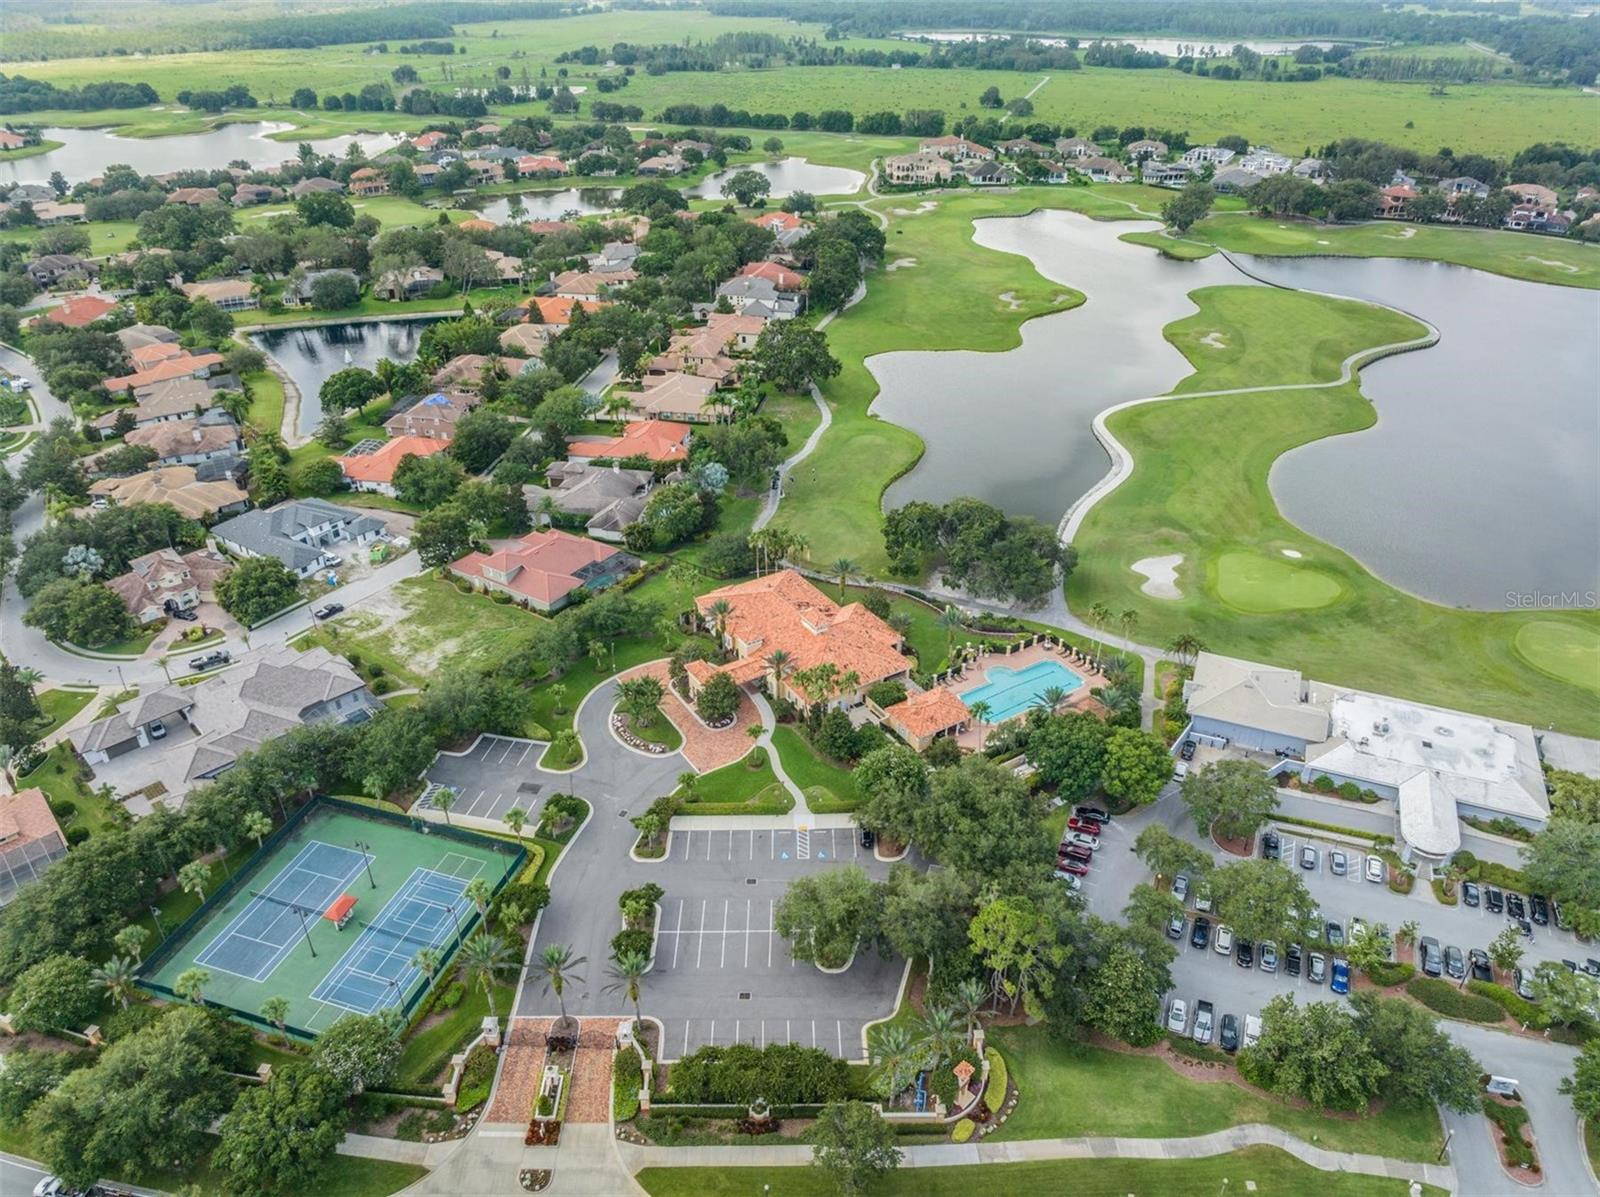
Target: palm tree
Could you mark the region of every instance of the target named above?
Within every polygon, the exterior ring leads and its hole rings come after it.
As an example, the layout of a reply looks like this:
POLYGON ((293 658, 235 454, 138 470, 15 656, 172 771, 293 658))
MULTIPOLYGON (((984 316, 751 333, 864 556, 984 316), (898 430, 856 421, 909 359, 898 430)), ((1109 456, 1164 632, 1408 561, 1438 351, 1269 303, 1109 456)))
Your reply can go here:
POLYGON ((832 570, 837 575, 841 602, 844 597, 845 586, 849 575, 856 569, 856 564, 849 557, 840 557, 832 564, 832 570))
POLYGON ((635 1024, 642 1022, 642 1012, 640 1007, 641 979, 651 965, 648 957, 644 952, 630 951, 614 955, 612 964, 608 968, 608 975, 613 979, 604 988, 604 992, 622 992, 635 1008, 635 1024))
POLYGON ((788 673, 792 662, 792 654, 782 649, 775 649, 767 655, 767 663, 774 677, 774 684, 773 691, 775 696, 782 697, 784 680, 788 673))
POLYGON ((419 947, 414 954, 411 961, 412 966, 424 975, 431 984, 442 962, 442 956, 438 949, 430 947, 419 947))
POLYGON ((1124 641, 1124 653, 1129 651, 1131 634, 1138 621, 1138 615, 1136 611, 1130 608, 1123 611, 1118 618, 1124 641))
POLYGON ((961 1016, 956 1008, 948 1006, 935 1006, 928 1009, 916 1024, 916 1045, 930 1055, 934 1066, 954 1056, 965 1043, 961 1016))
POLYGON ((447 789, 440 789, 431 800, 434 808, 444 815, 446 823, 450 825, 449 812, 456 802, 456 796, 453 790, 447 789))
POLYGON ((941 613, 939 619, 940 626, 945 630, 947 638, 947 663, 954 660, 954 642, 957 635, 962 631, 964 626, 962 614, 959 609, 952 605, 947 605, 941 613))
POLYGON ((563 701, 568 691, 566 684, 557 682, 550 687, 550 691, 554 704, 554 713, 558 715, 565 713, 563 701))
POLYGON ((977 722, 979 731, 979 745, 980 751, 983 746, 985 738, 983 732, 985 723, 993 710, 987 702, 981 700, 970 705, 969 712, 972 718, 977 722))
POLYGON ((117 932, 113 939, 114 946, 119 953, 133 957, 136 963, 142 960, 142 949, 152 933, 149 928, 136 924, 129 924, 117 932))
POLYGON ((1193 664, 1199 653, 1205 651, 1206 646, 1197 636, 1191 633, 1181 633, 1173 638, 1167 646, 1167 651, 1175 655, 1181 665, 1187 666, 1193 664))
POLYGON ((135 962, 126 956, 113 956, 103 965, 92 969, 92 983, 95 987, 103 990, 126 1010, 135 989, 135 962))
POLYGON ((716 599, 708 608, 708 613, 711 615, 716 632, 719 647, 724 647, 724 639, 727 619, 732 612, 731 603, 725 599, 716 599))
POLYGON ((212 980, 211 974, 202 968, 191 967, 178 975, 173 984, 174 992, 197 1005, 203 1004, 204 998, 203 992, 212 980))
POLYGON ((516 960, 504 938, 486 931, 466 943, 461 949, 458 967, 462 983, 470 989, 474 984, 481 985, 493 1017, 498 1021, 498 1013, 492 989, 497 978, 515 967, 516 960))
POLYGON ((1050 713, 1054 713, 1065 699, 1068 692, 1061 686, 1049 686, 1041 693, 1039 705, 1050 713))
POLYGON ((274 1024, 278 1029, 280 1034, 284 1034, 286 1021, 290 1008, 289 1000, 281 996, 274 996, 265 1000, 259 1009, 261 1017, 274 1024))
POLYGON ((241 824, 244 834, 255 840, 259 850, 266 835, 272 831, 272 822, 269 816, 259 811, 250 811, 245 814, 241 824))
POLYGON ((505 824, 516 836, 519 847, 522 847, 522 832, 528 820, 528 813, 520 807, 513 807, 505 812, 501 819, 505 824))
POLYGON ((1099 670, 1109 686, 1116 686, 1128 679, 1130 671, 1128 660, 1123 656, 1117 655, 1108 657, 1099 670))
POLYGON ((211 866, 202 861, 196 860, 183 865, 178 872, 179 885, 184 892, 197 894, 201 903, 205 901, 205 888, 209 883, 211 866))
POLYGON ((691 799, 696 791, 700 775, 691 770, 682 772, 677 776, 677 784, 686 799, 691 799))
POLYGON ((957 984, 954 991, 955 1010, 964 1018, 969 1038, 978 1024, 979 1013, 987 1002, 989 991, 982 979, 977 977, 967 977, 957 984))
POLYGON ((44 680, 44 675, 38 669, 30 667, 19 667, 15 672, 15 680, 25 686, 32 687, 44 680))
POLYGON ((1090 620, 1096 631, 1096 641, 1093 654, 1096 668, 1098 671, 1102 647, 1100 640, 1102 630, 1112 617, 1112 612, 1106 604, 1098 602, 1090 607, 1090 620))
POLYGON ((465 888, 464 893, 475 905, 481 917, 487 915, 488 905, 493 893, 488 883, 483 877, 477 877, 472 879, 465 888))
POLYGON ((919 1054, 910 1029, 902 1023, 887 1023, 874 1028, 869 1037, 871 1053, 874 1064, 872 1079, 874 1090, 886 1100, 905 1089, 913 1078, 919 1063, 919 1054))
POLYGON ((566 1019, 564 1000, 564 989, 568 982, 583 983, 583 978, 572 971, 587 962, 586 957, 574 957, 570 946, 552 944, 544 948, 539 957, 539 968, 546 978, 545 992, 553 991, 558 999, 562 1021, 566 1019))

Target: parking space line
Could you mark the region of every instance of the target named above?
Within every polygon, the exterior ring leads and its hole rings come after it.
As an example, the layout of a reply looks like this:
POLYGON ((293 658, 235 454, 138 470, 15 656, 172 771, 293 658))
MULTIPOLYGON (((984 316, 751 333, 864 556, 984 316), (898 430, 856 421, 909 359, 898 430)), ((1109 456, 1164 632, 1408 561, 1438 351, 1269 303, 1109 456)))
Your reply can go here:
POLYGON ((689 1045, 690 1025, 687 1019, 685 1023, 684 1035, 683 1056, 689 1055, 689 1045))
POLYGON ((776 859, 776 844, 777 836, 775 832, 770 839, 770 858, 774 860, 776 859))
POLYGON ((715 1045, 715 1021, 713 1018, 710 1023, 710 1033, 708 1041, 708 1044, 715 1045))
POLYGON ((706 851, 705 859, 709 862, 711 858, 712 840, 712 835, 709 831, 705 833, 706 851))
POLYGON ((765 1025, 765 1020, 762 1020, 760 1024, 760 1047, 764 1050, 766 1046, 765 1025))
POLYGON ((697 943, 697 957, 696 968, 700 967, 703 950, 703 946, 705 930, 705 913, 708 900, 703 898, 697 943))
POLYGON ((838 1055, 841 1059, 844 1058, 844 1054, 842 1030, 842 1021, 836 1020, 836 1026, 838 1037, 838 1055))
POLYGON ((750 935, 752 920, 752 908, 753 900, 748 898, 747 900, 746 925, 744 935, 744 944, 745 952, 744 967, 748 970, 749 964, 750 935))
POLYGON ((790 1032, 790 1021, 785 1019, 785 1040, 786 1044, 793 1042, 791 1033, 790 1032))
POLYGON ((735 1030, 735 1034, 733 1038, 733 1042, 736 1043, 740 1042, 741 1032, 741 1021, 736 1018, 735 1030))
POLYGON ((811 1029, 812 1047, 817 1047, 816 1024, 815 1020, 811 1020, 811 1029))
POLYGON ((681 927, 683 913, 684 899, 680 898, 677 911, 677 921, 674 927, 673 940, 673 951, 672 968, 676 969, 677 965, 679 948, 682 942, 681 927))
POLYGON ((726 964, 726 954, 728 915, 729 902, 725 898, 723 925, 720 933, 721 945, 721 950, 719 968, 725 968, 726 964))
POLYGON ((774 900, 769 899, 768 940, 768 959, 767 963, 769 970, 772 965, 773 939, 774 900))
POLYGON ((754 847, 755 833, 752 828, 749 833, 750 837, 749 846, 749 854, 748 859, 753 860, 754 858, 754 847))
POLYGON ((520 767, 533 746, 531 742, 523 747, 524 749, 517 762, 517 766, 520 767))

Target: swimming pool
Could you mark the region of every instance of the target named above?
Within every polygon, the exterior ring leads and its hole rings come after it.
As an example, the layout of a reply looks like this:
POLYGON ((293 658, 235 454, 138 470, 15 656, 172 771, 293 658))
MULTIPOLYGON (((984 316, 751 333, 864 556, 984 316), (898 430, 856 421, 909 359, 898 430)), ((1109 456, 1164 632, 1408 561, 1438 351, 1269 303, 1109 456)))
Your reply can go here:
POLYGON ((1002 665, 985 670, 986 683, 958 695, 969 709, 981 702, 987 704, 989 712, 986 722, 999 724, 1036 706, 1043 692, 1054 687, 1070 692, 1084 685, 1083 678, 1056 660, 1040 660, 1017 671, 1002 665))

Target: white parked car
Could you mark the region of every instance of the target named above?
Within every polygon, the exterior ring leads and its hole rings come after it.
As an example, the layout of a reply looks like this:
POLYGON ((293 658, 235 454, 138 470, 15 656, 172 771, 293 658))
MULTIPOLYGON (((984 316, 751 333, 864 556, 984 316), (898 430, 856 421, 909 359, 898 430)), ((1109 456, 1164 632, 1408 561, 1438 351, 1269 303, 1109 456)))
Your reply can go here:
POLYGON ((1097 836, 1078 831, 1069 832, 1068 842, 1092 851, 1098 848, 1099 840, 1097 836))
POLYGON ((1211 1002, 1204 1000, 1197 1001, 1195 1025, 1193 1032, 1194 1041, 1201 1044, 1209 1044, 1212 1040, 1214 1028, 1214 1010, 1211 1002))
POLYGON ((1186 1002, 1180 998, 1174 998, 1170 1004, 1166 1025, 1168 1031, 1181 1036, 1186 1033, 1188 1017, 1186 1002))
POLYGON ((1244 1023, 1245 1027, 1243 1045, 1246 1048, 1252 1047, 1259 1039, 1261 1031, 1261 1022, 1259 1016, 1250 1014, 1245 1017, 1244 1023))
POLYGON ((1383 884, 1386 880, 1386 866, 1383 858, 1373 855, 1366 857, 1365 873, 1367 881, 1383 884))
POLYGON ((1214 948, 1217 953, 1226 956, 1231 955, 1233 948, 1233 935, 1230 928, 1220 925, 1215 929, 1214 940, 1214 948))

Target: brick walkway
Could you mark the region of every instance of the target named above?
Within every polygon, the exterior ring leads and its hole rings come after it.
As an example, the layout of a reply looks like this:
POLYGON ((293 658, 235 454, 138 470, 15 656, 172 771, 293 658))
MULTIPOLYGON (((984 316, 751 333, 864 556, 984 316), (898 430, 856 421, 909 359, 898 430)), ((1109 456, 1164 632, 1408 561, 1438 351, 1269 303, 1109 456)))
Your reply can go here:
POLYGON ((648 674, 660 680, 667 692, 662 708, 683 737, 682 754, 698 772, 705 773, 739 760, 750 751, 754 743, 746 729, 760 722, 759 715, 748 695, 740 691, 739 706, 734 723, 728 728, 712 729, 705 726, 671 686, 666 661, 656 661, 631 669, 619 675, 624 680, 648 674))
POLYGON ((554 1020, 547 1018, 517 1018, 512 1020, 508 1034, 499 1080, 491 1107, 483 1119, 485 1123, 506 1123, 526 1125, 531 1115, 534 1099, 537 1094, 545 1056, 544 1040, 554 1020))
POLYGON ((607 1123, 610 1117, 612 1090, 612 1075, 617 1031, 622 1019, 584 1018, 582 1022, 578 1049, 575 1056, 571 1095, 567 1105, 566 1121, 570 1123, 607 1123))

